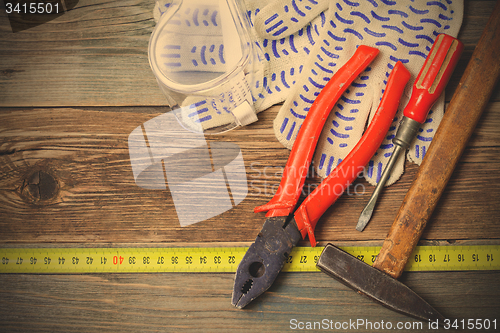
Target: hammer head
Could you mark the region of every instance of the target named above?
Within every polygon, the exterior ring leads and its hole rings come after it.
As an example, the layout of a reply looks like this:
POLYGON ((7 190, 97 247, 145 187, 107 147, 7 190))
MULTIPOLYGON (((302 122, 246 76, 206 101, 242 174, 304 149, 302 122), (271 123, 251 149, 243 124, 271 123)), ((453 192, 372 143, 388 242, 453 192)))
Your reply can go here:
POLYGON ((344 251, 330 244, 328 244, 323 251, 318 261, 317 266, 320 270, 360 293, 368 297, 390 309, 417 319, 425 321, 429 320, 442 322, 446 319, 424 300, 404 284, 379 270, 361 261, 344 251))

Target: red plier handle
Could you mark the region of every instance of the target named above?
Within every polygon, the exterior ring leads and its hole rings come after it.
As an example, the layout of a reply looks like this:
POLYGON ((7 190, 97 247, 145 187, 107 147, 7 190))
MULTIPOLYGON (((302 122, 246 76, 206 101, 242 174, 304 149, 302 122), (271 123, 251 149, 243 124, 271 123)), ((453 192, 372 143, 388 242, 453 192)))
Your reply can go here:
MULTIPOLYGON (((353 81, 373 60, 377 55, 379 51, 371 47, 361 45, 349 61, 336 72, 316 99, 310 109, 298 134, 288 160, 278 189, 275 195, 267 204, 255 208, 254 212, 268 211, 266 216, 270 217, 279 216, 288 216, 294 209, 300 196, 316 145, 325 122, 331 110, 345 91, 353 81)), ((406 84, 410 77, 410 73, 399 61, 393 69, 389 78, 383 98, 371 123, 361 139, 351 152, 315 190, 309 195, 295 213, 295 219, 303 238, 308 234, 312 246, 316 245, 314 230, 316 223, 329 206, 334 203, 347 187, 362 171, 382 142, 393 120, 406 84)))

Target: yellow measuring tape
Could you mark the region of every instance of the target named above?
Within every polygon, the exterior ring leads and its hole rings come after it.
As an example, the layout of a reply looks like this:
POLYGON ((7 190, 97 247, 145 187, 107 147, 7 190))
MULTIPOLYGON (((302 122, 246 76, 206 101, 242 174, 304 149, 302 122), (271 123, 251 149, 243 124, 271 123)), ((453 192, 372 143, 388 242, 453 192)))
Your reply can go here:
MULTIPOLYGON (((216 248, 0 248, 0 254, 1 260, 0 273, 63 274, 102 273, 142 273, 175 272, 235 272, 239 263, 242 259, 248 248, 244 247, 220 247, 216 248)), ((418 246, 404 270, 411 271, 491 270, 500 270, 500 245, 485 245, 451 246, 418 246)), ((294 272, 301 271, 317 271, 316 264, 323 247, 298 247, 293 250, 282 271, 294 272)), ((381 247, 342 247, 342 249, 368 264, 372 265, 381 247)))

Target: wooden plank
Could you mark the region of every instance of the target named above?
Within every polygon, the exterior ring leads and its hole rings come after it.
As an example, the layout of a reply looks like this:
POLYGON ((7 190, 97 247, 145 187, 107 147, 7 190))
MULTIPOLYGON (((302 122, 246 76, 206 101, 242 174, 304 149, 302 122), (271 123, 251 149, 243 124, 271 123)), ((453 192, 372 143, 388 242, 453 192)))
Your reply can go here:
MULTIPOLYGON (((275 284, 265 293, 243 310, 235 309, 230 302, 233 284, 233 274, 114 274, 37 276, 33 275, 4 275, 0 277, 0 322, 3 332, 96 332, 141 332, 174 331, 233 332, 237 331, 270 332, 290 331, 299 322, 327 322, 340 323, 359 320, 390 323, 395 326, 399 322, 413 324, 416 320, 391 311, 358 294, 320 272, 314 273, 284 273, 279 275, 275 284)), ((406 273, 401 280, 425 299, 448 318, 472 319, 495 320, 498 328, 500 300, 499 272, 474 273, 470 272, 442 272, 438 273, 406 273)), ((350 329, 356 332, 390 331, 362 325, 350 329)), ((429 329, 428 323, 423 323, 419 332, 441 332, 450 331, 443 329, 437 330, 429 329)), ((411 326, 417 331, 418 326, 411 326)))
MULTIPOLYGON (((5 14, 0 11, 0 107, 0 172, 0 243, 4 246, 44 245, 51 246, 104 246, 118 242, 132 246, 213 246, 246 245, 253 241, 263 222, 263 214, 253 214, 252 208, 268 201, 276 189, 289 153, 275 139, 271 124, 277 112, 276 107, 259 115, 259 122, 209 140, 230 141, 241 147, 247 171, 249 190, 247 198, 235 208, 219 216, 189 227, 180 228, 170 191, 143 190, 134 184, 126 139, 134 128, 163 113, 165 102, 148 64, 147 45, 154 23, 152 19, 153 2, 144 0, 81 0, 75 10, 49 23, 18 33, 12 34, 5 14)), ((290 331, 290 320, 315 322, 325 319, 340 322, 360 319, 398 323, 412 320, 371 302, 320 273, 289 273, 280 275, 269 291, 242 312, 230 306, 233 274, 106 274, 84 275, 0 275, 0 324, 3 332, 178 331, 290 331)), ((492 99, 422 239, 424 244, 477 243, 499 244, 500 228, 498 222, 500 194, 498 170, 500 166, 500 86, 492 99)), ((402 280, 445 315, 454 318, 499 320, 499 272, 437 272, 433 273, 404 273, 402 280)), ((373 188, 361 180, 324 215, 315 233, 321 245, 333 240, 337 245, 363 244, 380 245, 417 170, 416 166, 407 164, 406 172, 398 183, 386 189, 373 219, 363 234, 353 230, 357 219, 373 188)), ((465 1, 464 20, 459 37, 466 45, 466 50, 447 90, 449 101, 496 1, 465 1)), ((314 178, 306 184, 314 187, 319 180, 314 178)), ((357 332, 371 332, 375 330, 360 328, 357 332)), ((424 327, 423 332, 435 332, 424 327)))
POLYGON ((148 62, 147 51, 149 38, 154 26, 153 13, 154 1, 134 0, 120 1, 119 6, 115 1, 105 0, 83 0, 72 10, 54 20, 42 25, 13 34, 4 13, 0 19, 0 106, 67 106, 90 105, 165 105, 165 99, 159 89, 148 62))
MULTIPOLYGON (((270 125, 278 108, 261 113, 261 119, 255 124, 209 139, 232 142, 241 148, 246 167, 249 192, 247 198, 239 205, 223 214, 189 227, 180 228, 170 190, 146 190, 135 185, 128 151, 127 138, 134 128, 159 114, 157 108, 25 109, 6 109, 0 115, 0 223, 0 241, 9 243, 68 242, 236 242, 252 241, 262 225, 265 216, 253 213, 253 207, 264 203, 271 198, 279 183, 289 152, 276 141, 270 125), (40 176, 44 185, 40 192, 40 176)), ((500 117, 500 103, 493 103, 477 129, 475 137, 462 159, 423 238, 428 239, 477 239, 500 238, 499 214, 500 187, 491 185, 499 183, 500 154, 498 124, 500 117)), ((384 192, 372 221, 362 234, 354 230, 355 221, 374 188, 361 179, 332 207, 328 210, 317 227, 317 240, 380 240, 384 238, 417 169, 416 165, 407 165, 407 171, 399 181, 384 192)), ((306 182, 305 192, 311 191, 320 179, 306 182)))
MULTIPOLYGON (((39 106, 44 107, 69 106, 109 106, 166 105, 166 101, 157 84, 148 62, 147 51, 149 38, 155 25, 152 16, 153 2, 145 0, 131 0, 121 1, 119 6, 112 0, 81 0, 74 9, 51 22, 17 33, 12 33, 5 13, 0 13, 0 106, 23 107, 39 106)), ((469 59, 495 3, 494 1, 465 1, 464 20, 459 37, 464 43, 466 48, 463 56, 447 90, 448 101, 469 59)), ((500 100, 500 88, 494 92, 495 100, 500 100)))

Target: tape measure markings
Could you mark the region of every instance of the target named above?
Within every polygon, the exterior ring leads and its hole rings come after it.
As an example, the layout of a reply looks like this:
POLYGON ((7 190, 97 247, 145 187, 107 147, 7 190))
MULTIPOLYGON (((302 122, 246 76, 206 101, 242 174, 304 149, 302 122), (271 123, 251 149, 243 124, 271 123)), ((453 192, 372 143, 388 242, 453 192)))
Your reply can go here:
MULTIPOLYGON (((149 273, 172 272, 235 272, 248 247, 212 247, 210 248, 0 248, 0 256, 2 260, 0 267, 0 273, 64 274, 99 273, 149 273)), ((415 249, 408 264, 405 268, 406 271, 442 271, 465 270, 500 270, 500 245, 480 245, 458 246, 420 246, 415 249)), ((284 266, 283 271, 294 272, 318 271, 316 265, 323 247, 298 247, 293 250, 284 266)), ((368 264, 373 264, 381 247, 361 247, 341 247, 347 252, 368 264)))
POLYGON ((425 246, 420 248, 412 254, 411 259, 404 270, 413 271, 427 271, 454 270, 496 270, 500 269, 500 246, 496 245, 477 245, 475 246, 425 246))

